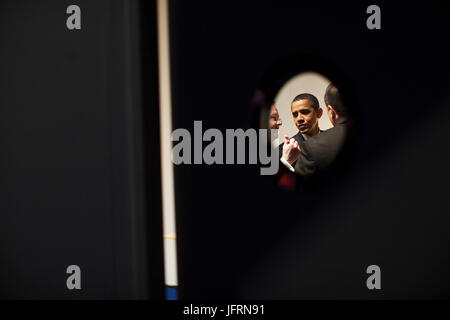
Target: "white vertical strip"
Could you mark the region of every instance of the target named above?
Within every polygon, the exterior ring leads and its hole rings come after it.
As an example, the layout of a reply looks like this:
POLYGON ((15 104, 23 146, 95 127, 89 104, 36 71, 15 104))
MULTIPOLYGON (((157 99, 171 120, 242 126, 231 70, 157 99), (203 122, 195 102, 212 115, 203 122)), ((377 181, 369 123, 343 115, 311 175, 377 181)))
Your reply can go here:
POLYGON ((177 271, 176 247, 175 208, 174 173, 171 157, 172 144, 170 139, 172 131, 171 102, 170 56, 170 51, 168 13, 168 0, 157 0, 158 47, 159 79, 160 113, 160 132, 162 184, 162 200, 163 220, 165 280, 166 285, 173 286, 178 286, 177 271))

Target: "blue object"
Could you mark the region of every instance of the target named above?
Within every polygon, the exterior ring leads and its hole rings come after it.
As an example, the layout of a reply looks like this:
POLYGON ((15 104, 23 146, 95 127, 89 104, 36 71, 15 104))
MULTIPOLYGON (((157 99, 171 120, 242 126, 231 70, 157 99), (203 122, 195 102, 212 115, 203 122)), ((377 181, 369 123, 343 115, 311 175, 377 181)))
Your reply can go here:
POLYGON ((176 287, 170 286, 166 286, 166 300, 178 300, 178 288, 176 287))

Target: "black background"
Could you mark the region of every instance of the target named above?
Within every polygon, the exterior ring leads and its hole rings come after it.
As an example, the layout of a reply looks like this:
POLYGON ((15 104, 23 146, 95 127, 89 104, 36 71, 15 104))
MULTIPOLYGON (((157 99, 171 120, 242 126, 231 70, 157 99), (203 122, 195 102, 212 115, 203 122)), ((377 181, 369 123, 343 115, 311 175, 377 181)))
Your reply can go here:
POLYGON ((203 128, 238 128, 247 126, 249 103, 261 80, 274 64, 296 55, 308 54, 316 55, 333 64, 351 84, 360 115, 359 149, 349 175, 343 178, 341 184, 322 192, 307 195, 283 192, 272 186, 272 180, 259 176, 259 169, 246 166, 181 166, 176 168, 178 229, 180 252, 180 290, 183 297, 208 298, 413 298, 449 297, 449 260, 448 153, 449 91, 449 52, 444 42, 449 28, 448 9, 435 3, 419 4, 377 2, 381 9, 382 30, 366 29, 366 8, 371 2, 280 1, 250 2, 191 2, 173 1, 171 7, 174 127, 193 128, 193 120, 203 120, 203 128), (382 272, 382 291, 369 291, 366 287, 366 267, 372 264, 380 265, 382 272))
MULTIPOLYGON (((249 106, 254 93, 269 70, 288 58, 309 54, 335 66, 353 90, 351 94, 359 115, 358 149, 349 173, 336 185, 312 194, 285 192, 273 186, 271 178, 259 176, 259 167, 245 165, 209 166, 205 165, 177 166, 175 170, 180 297, 185 298, 283 299, 316 298, 449 298, 449 268, 448 141, 450 68, 446 43, 450 24, 448 7, 436 1, 424 4, 376 2, 381 8, 382 30, 366 29, 366 8, 373 2, 275 1, 218 2, 214 1, 170 1, 173 127, 193 130, 193 120, 203 120, 203 128, 246 128, 249 121, 249 106), (382 291, 370 291, 365 287, 367 265, 378 264, 382 271, 382 291)), ((104 1, 0 1, 0 149, 2 153, 0 170, 0 290, 3 298, 162 298, 161 210, 160 196, 155 4, 151 1, 104 1), (65 268, 72 263, 82 267, 82 291, 67 291, 65 268), (82 7, 82 31, 67 31, 65 10, 70 3, 82 7)))
MULTIPOLYGON (((1 200, 0 205, 0 291, 3 298, 69 298, 95 299, 163 297, 163 279, 158 152, 146 161, 146 145, 158 144, 157 118, 151 115, 158 107, 157 98, 142 97, 142 28, 146 28, 151 53, 156 51, 156 29, 155 8, 150 8, 148 21, 144 22, 138 1, 0 1, 0 7, 0 93, 1 200), (82 290, 68 290, 66 286, 66 267, 73 264, 81 266, 82 290), (66 26, 66 7, 76 3, 81 9, 81 31, 69 31, 66 26), (145 173, 153 177, 146 184, 145 173), (150 121, 143 122, 144 112, 150 121), (143 102, 150 111, 143 110, 143 102), (147 128, 148 136, 142 133, 147 128)), ((156 53, 147 56, 146 92, 156 91, 156 53)))

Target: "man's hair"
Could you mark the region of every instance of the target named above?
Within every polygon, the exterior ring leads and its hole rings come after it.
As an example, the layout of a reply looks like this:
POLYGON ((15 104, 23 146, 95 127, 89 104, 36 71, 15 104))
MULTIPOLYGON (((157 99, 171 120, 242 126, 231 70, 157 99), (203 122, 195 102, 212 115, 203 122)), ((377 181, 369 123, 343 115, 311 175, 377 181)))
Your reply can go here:
POLYGON ((339 116, 344 116, 347 114, 347 110, 338 89, 337 88, 334 84, 330 83, 326 89, 325 96, 324 94, 324 99, 326 106, 331 105, 339 116))
POLYGON ((297 101, 305 99, 309 101, 311 107, 313 107, 316 112, 320 109, 319 102, 317 98, 313 95, 308 93, 303 93, 298 95, 293 99, 293 100, 291 104, 297 101))

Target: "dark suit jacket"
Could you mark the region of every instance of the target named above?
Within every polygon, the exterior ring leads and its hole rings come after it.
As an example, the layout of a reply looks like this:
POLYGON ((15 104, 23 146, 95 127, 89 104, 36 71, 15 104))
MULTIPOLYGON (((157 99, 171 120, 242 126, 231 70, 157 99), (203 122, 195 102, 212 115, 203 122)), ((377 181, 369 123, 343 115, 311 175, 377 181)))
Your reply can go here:
POLYGON ((345 143, 348 132, 348 119, 344 117, 340 117, 334 127, 322 132, 321 133, 302 142, 301 149, 301 155, 294 165, 295 171, 302 176, 310 176, 318 172, 326 170, 331 166, 338 156, 345 143))

